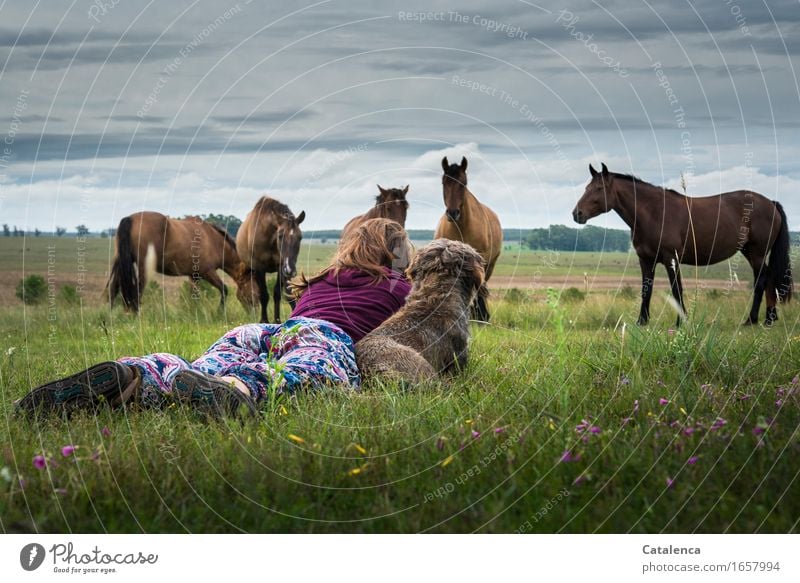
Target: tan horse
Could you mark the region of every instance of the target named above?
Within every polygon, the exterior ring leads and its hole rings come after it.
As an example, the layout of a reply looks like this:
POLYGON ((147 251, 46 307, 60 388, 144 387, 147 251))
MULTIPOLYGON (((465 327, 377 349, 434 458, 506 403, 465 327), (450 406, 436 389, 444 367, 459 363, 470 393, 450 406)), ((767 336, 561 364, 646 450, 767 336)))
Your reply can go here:
POLYGON ((159 213, 144 211, 123 218, 119 224, 116 236, 116 254, 106 286, 112 307, 116 297, 120 292, 126 308, 138 313, 142 293, 146 285, 148 252, 154 253, 153 266, 157 272, 172 276, 189 276, 194 287, 201 279, 207 281, 221 292, 220 306, 224 305, 227 289, 216 270, 221 269, 237 282, 237 296, 244 306, 252 305, 254 296, 249 271, 238 256, 234 241, 226 231, 197 217, 173 219, 159 213))
POLYGON ((256 204, 244 220, 237 235, 237 246, 242 260, 252 271, 252 279, 258 290, 261 309, 261 322, 268 322, 267 307, 269 296, 266 280, 266 274, 276 272, 277 276, 273 291, 275 321, 280 322, 280 301, 289 280, 296 275, 296 264, 302 238, 302 232, 299 226, 305 218, 304 210, 296 218, 289 207, 274 199, 264 196, 256 204))
POLYGON ((407 185, 402 189, 393 188, 389 189, 384 189, 378 184, 379 194, 376 198, 375 205, 366 213, 355 217, 346 224, 342 231, 342 239, 346 233, 361 224, 367 220, 375 218, 383 218, 393 220, 397 222, 404 227, 406 221, 409 204, 405 198, 410 187, 407 185))
MULTIPOLYGON (((434 239, 443 238, 465 242, 477 250, 486 263, 485 280, 488 282, 501 251, 503 239, 501 225, 498 217, 490 208, 479 202, 467 187, 467 159, 463 157, 460 165, 456 164, 450 165, 446 156, 442 159, 443 177, 443 194, 446 211, 438 223, 434 239)), ((489 321, 489 314, 484 297, 479 295, 474 306, 475 316, 478 320, 489 321)))

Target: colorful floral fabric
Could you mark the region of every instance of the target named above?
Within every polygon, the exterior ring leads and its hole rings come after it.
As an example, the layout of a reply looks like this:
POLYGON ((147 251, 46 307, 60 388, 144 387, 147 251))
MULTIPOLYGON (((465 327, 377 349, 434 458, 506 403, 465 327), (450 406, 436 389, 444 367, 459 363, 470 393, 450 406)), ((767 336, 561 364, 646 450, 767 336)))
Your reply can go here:
POLYGON ((157 353, 139 357, 123 357, 118 362, 135 367, 142 373, 141 404, 151 407, 162 406, 171 390, 172 381, 180 370, 192 369, 214 376, 232 376, 246 384, 257 403, 271 394, 292 393, 302 388, 313 390, 335 385, 359 389, 360 376, 356 365, 353 340, 338 327, 324 320, 297 317, 280 324, 248 324, 232 329, 210 347, 202 356, 190 363, 180 356, 164 353, 157 353))

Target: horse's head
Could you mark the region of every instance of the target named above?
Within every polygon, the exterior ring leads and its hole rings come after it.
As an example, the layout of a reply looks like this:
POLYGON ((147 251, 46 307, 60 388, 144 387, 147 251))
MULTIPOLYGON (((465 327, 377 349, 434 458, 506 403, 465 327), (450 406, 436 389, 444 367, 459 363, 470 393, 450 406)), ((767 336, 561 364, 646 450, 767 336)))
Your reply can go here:
POLYGON ((258 306, 260 302, 260 295, 256 278, 255 272, 242 263, 239 268, 235 276, 235 282, 237 286, 236 294, 239 301, 246 310, 251 310, 258 306))
POLYGON ((613 184, 614 178, 609 172, 605 164, 603 162, 601 172, 596 171, 590 163, 589 167, 591 175, 591 179, 585 189, 585 192, 576 205, 572 213, 574 221, 580 224, 585 224, 588 220, 606 212, 612 209, 614 205, 615 199, 613 184))
POLYGON ((302 236, 302 231, 299 226, 303 221, 305 217, 305 212, 303 211, 296 217, 290 213, 278 216, 276 237, 278 249, 280 256, 280 266, 279 268, 281 276, 288 280, 296 275, 296 264, 299 253, 302 236))
POLYGON ((376 197, 376 204, 381 210, 381 216, 397 222, 402 226, 405 226, 406 217, 409 204, 405 198, 410 187, 407 185, 402 189, 395 188, 385 189, 378 185, 380 194, 376 197))
POLYGON ((446 156, 442 160, 442 166, 444 173, 442 178, 444 203, 446 208, 446 215, 449 220, 454 222, 458 220, 461 214, 464 200, 467 183, 466 168, 467 170, 467 159, 463 156, 460 164, 454 164, 450 165, 446 156))

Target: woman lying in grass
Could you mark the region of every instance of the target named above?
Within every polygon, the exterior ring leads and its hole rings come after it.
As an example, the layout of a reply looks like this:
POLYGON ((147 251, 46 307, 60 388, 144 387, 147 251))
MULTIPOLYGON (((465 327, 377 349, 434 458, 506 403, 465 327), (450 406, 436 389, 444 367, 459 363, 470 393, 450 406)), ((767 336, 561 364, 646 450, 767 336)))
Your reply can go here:
POLYGON ((257 404, 273 392, 291 394, 301 388, 319 388, 335 384, 356 389, 361 385, 354 353, 354 344, 399 309, 410 291, 410 285, 402 274, 409 262, 411 246, 404 229, 396 222, 385 219, 371 219, 345 235, 330 265, 319 274, 307 280, 302 276, 292 286, 299 299, 289 319, 282 324, 246 324, 229 331, 196 360, 191 363, 176 354, 156 353, 141 357, 124 357, 114 362, 103 362, 68 377, 45 384, 32 390, 16 404, 17 410, 27 414, 69 412, 80 409, 92 409, 104 401, 114 406, 133 403, 150 408, 160 408, 171 399, 197 408, 202 413, 232 415, 256 411, 257 404))

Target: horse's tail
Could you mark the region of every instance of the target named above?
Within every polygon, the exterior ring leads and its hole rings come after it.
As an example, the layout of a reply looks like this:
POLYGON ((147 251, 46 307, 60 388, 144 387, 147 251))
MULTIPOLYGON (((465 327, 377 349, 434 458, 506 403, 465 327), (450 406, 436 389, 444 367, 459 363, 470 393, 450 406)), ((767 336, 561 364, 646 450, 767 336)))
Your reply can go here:
POLYGON ((776 201, 773 201, 781 219, 781 225, 778 236, 771 249, 768 265, 767 293, 777 297, 778 301, 789 302, 792 296, 793 288, 793 282, 790 252, 790 240, 787 217, 781 204, 776 201))
POLYGON ((113 264, 109 281, 110 293, 116 294, 118 288, 121 292, 124 305, 135 312, 139 310, 138 278, 135 267, 136 260, 132 243, 131 232, 133 222, 131 217, 126 217, 121 220, 117 230, 117 255, 113 264))

